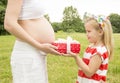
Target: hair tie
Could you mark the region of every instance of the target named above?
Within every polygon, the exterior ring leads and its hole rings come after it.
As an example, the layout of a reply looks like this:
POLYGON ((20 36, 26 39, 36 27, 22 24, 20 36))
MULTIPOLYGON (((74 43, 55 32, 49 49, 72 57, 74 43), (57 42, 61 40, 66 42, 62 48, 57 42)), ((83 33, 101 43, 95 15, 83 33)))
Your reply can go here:
POLYGON ((87 18, 93 18, 98 22, 100 27, 103 28, 105 27, 104 21, 105 21, 110 18, 102 15, 96 16, 92 14, 85 12, 83 19, 84 20, 87 18))

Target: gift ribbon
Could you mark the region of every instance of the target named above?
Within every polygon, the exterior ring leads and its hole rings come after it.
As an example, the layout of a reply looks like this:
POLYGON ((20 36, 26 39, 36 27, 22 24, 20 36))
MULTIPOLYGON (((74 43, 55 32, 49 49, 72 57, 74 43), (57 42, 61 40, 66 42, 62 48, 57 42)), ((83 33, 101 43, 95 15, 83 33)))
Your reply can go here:
POLYGON ((71 51, 71 45, 70 45, 72 41, 72 38, 68 36, 67 39, 67 53, 70 53, 71 51))
POLYGON ((78 41, 74 40, 69 36, 68 36, 66 40, 64 39, 59 38, 56 42, 59 43, 66 43, 67 48, 66 46, 66 52, 69 53, 71 52, 71 43, 73 42, 78 43, 78 41))

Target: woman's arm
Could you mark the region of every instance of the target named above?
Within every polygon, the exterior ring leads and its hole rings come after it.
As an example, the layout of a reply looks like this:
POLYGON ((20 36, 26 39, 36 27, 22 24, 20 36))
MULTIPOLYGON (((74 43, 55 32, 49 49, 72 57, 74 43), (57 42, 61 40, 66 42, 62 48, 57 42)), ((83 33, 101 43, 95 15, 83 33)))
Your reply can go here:
POLYGON ((8 0, 6 11, 5 16, 4 22, 4 26, 7 31, 12 34, 16 37, 22 40, 23 41, 24 41, 39 49, 40 50, 41 50, 47 53, 60 54, 58 52, 53 49, 56 49, 56 47, 51 45, 52 44, 41 44, 38 42, 27 33, 18 23, 18 19, 21 9, 23 1, 24 0, 8 0))
POLYGON ((4 24, 5 29, 12 34, 18 38, 22 40, 30 43, 33 44, 32 42, 36 42, 35 41, 29 34, 25 32, 23 28, 19 25, 17 19, 18 21, 18 17, 20 13, 23 0, 8 0, 8 2, 5 15, 4 24))

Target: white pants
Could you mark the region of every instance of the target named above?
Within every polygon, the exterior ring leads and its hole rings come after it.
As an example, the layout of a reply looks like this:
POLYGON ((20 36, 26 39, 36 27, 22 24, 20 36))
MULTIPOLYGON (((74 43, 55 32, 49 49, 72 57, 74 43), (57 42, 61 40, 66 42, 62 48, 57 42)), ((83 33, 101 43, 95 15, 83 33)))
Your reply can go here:
POLYGON ((13 50, 11 57, 11 63, 12 71, 13 79, 13 83, 48 83, 47 69, 46 64, 46 54, 36 49, 30 45, 24 42, 16 40, 13 50))

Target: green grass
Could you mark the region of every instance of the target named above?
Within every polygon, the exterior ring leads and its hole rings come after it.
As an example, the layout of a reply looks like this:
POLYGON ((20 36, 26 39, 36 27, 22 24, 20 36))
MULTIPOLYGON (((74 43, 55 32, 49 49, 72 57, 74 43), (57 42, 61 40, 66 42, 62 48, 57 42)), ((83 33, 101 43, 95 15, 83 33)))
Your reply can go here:
MULTIPOLYGON (((49 83, 75 83, 75 81, 77 77, 77 70, 78 68, 73 58, 72 58, 57 56, 49 54, 47 57, 48 74, 49 78, 49 83)), ((15 39, 13 36, 0 36, 0 83, 12 83, 12 78, 10 65, 9 61, 10 63, 10 56, 15 39)), ((110 60, 109 68, 107 76, 107 83, 120 83, 120 60, 119 62, 120 58, 120 34, 115 34, 113 35, 114 37, 115 46, 114 49, 114 55, 111 61, 110 60)), ((67 33, 59 32, 57 33, 56 34, 56 39, 59 38, 65 38, 69 35, 70 36, 74 39, 78 40, 81 44, 81 49, 80 56, 81 58, 85 49, 88 44, 86 37, 86 35, 81 33, 67 33)))

